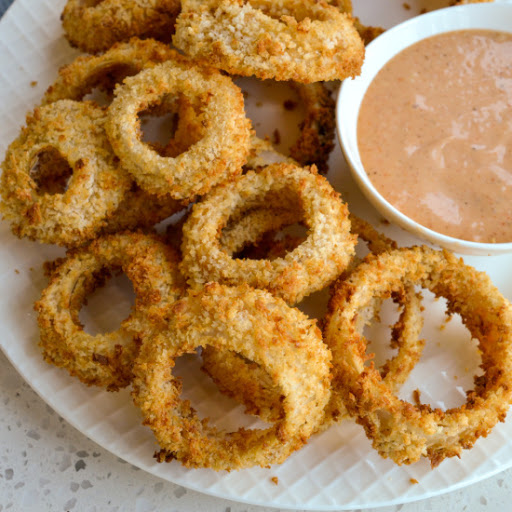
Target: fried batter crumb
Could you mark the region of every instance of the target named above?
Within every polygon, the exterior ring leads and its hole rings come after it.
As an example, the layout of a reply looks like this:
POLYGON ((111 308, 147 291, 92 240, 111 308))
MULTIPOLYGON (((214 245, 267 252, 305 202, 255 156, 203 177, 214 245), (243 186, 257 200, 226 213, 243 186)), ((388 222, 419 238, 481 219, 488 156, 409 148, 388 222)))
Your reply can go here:
POLYGON ((20 271, 18 269, 14 269, 14 271, 16 274, 20 274, 20 271))
POLYGON ((35 81, 31 81, 30 84, 31 87, 36 87, 38 84, 38 82, 34 80, 35 81))
POLYGON ((402 3, 404 9, 406 10, 410 10, 411 8, 409 4, 404 2, 403 5, 402 3))
POLYGON ((418 480, 414 478, 411 478, 410 481, 411 484, 419 484, 418 480))
POLYGON ((298 104, 296 101, 288 99, 283 102, 283 107, 284 105, 285 110, 292 111, 296 108, 298 104))
POLYGON ((281 141, 281 137, 280 133, 278 129, 275 129, 272 135, 272 143, 275 145, 279 145, 281 141))
POLYGON ((271 478, 271 481, 276 485, 278 485, 279 482, 278 477, 275 476, 271 478))
POLYGON ((263 102, 259 101, 256 102, 256 107, 261 107, 263 104, 263 102))
POLYGON ((418 406, 421 404, 420 395, 420 391, 419 389, 415 389, 412 394, 413 396, 414 403, 418 406))

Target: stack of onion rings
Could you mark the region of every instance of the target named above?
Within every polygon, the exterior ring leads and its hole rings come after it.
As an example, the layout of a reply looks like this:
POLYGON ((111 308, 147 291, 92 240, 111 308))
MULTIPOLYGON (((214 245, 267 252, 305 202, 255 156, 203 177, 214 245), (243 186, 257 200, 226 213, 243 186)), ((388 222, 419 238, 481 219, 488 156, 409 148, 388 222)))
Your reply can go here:
MULTIPOLYGON (((272 385, 268 375, 260 366, 228 351, 222 352, 206 346, 202 352, 203 364, 202 368, 213 380, 221 392, 243 404, 247 413, 261 417, 264 421, 274 421, 282 415, 282 396, 279 389, 272 385)), ((421 297, 412 286, 404 286, 393 296, 393 300, 403 306, 398 320, 392 328, 391 347, 398 349, 398 353, 383 364, 379 371, 386 384, 395 391, 403 384, 419 359, 425 342, 419 337, 423 325, 421 297)), ((265 208, 250 212, 228 231, 223 233, 222 240, 228 243, 231 251, 235 252, 241 249, 243 228, 250 227, 246 232, 251 243, 261 239, 262 233, 268 229, 274 230, 294 221, 293 212, 285 211, 281 213, 265 208)), ((367 243, 369 249, 377 255, 396 248, 396 243, 378 232, 367 222, 351 214, 352 232, 367 243)), ((321 430, 331 425, 333 421, 338 421, 347 416, 341 395, 333 393, 321 430)), ((360 321, 374 317, 380 306, 380 301, 375 301, 366 316, 360 315, 360 321)), ((285 256, 278 253, 276 257, 285 256)), ((275 249, 271 245, 270 252, 275 249)), ((344 273, 345 278, 350 274, 344 273)))

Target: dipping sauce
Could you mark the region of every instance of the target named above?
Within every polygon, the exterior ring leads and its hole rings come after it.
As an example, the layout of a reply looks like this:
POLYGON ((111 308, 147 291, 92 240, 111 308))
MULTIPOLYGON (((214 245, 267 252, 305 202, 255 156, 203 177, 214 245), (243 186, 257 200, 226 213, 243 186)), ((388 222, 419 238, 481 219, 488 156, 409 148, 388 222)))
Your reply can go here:
POLYGON ((369 178, 384 198, 403 213, 429 229, 457 238, 479 242, 512 242, 512 34, 485 30, 460 30, 437 35, 423 40, 405 49, 386 64, 371 83, 361 105, 358 122, 358 144, 363 165, 369 178))

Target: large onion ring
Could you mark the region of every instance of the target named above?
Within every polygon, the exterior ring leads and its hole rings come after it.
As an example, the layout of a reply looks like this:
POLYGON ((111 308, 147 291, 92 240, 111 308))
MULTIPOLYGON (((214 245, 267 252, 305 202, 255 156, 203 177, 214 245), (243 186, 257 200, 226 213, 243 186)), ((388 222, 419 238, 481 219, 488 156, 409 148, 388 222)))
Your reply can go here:
POLYGON ((155 236, 131 233, 101 237, 86 247, 71 251, 51 275, 51 281, 34 307, 39 312, 40 344, 46 361, 63 368, 86 384, 105 387, 110 390, 116 390, 130 384, 132 377, 132 365, 139 348, 133 337, 146 328, 148 316, 153 323, 157 323, 161 309, 173 302, 182 292, 183 283, 177 269, 178 258, 176 253, 155 236), (104 334, 92 335, 85 332, 79 321, 79 311, 88 295, 113 272, 121 269, 132 282, 136 297, 135 308, 128 318, 124 320, 118 330, 104 334))
POLYGON ((339 80, 359 74, 364 56, 364 46, 353 24, 351 17, 322 1, 304 0, 284 0, 277 2, 270 0, 250 0, 243 2, 236 0, 184 0, 181 12, 176 22, 176 31, 172 42, 187 54, 201 59, 232 74, 247 76, 254 75, 261 79, 292 80, 305 83, 326 80, 339 80))
POLYGON ((62 24, 66 37, 71 45, 78 48, 87 53, 96 53, 107 50, 116 42, 129 40, 132 36, 152 37, 168 42, 174 30, 174 26, 180 7, 180 0, 67 0, 61 16, 62 24))
POLYGON ((234 85, 231 79, 214 70, 181 66, 168 62, 144 70, 135 76, 125 79, 124 84, 116 89, 116 96, 109 109, 107 131, 114 150, 127 170, 131 172, 141 187, 147 191, 159 195, 168 195, 179 200, 192 200, 195 196, 205 194, 213 185, 240 173, 250 148, 250 123, 245 116, 243 96, 239 88, 234 85), (200 120, 204 127, 202 139, 176 158, 162 156, 141 141, 138 131, 137 114, 149 106, 153 106, 168 95, 179 95, 198 100, 201 105, 200 120))
POLYGON ((230 288, 214 283, 197 292, 193 292, 170 307, 167 329, 144 340, 134 368, 134 401, 141 409, 145 424, 151 427, 161 448, 158 460, 177 459, 188 467, 208 467, 218 470, 239 469, 256 465, 265 467, 283 461, 292 452, 301 447, 322 419, 330 394, 330 355, 321 338, 321 334, 314 321, 264 290, 253 290, 245 285, 235 288, 230 288), (211 346, 221 350, 232 350, 266 368, 275 384, 281 387, 284 397, 283 404, 284 416, 272 426, 263 430, 239 430, 229 433, 221 432, 198 418, 190 403, 179 398, 180 384, 172 373, 175 359, 185 353, 194 352, 198 346, 211 346))
POLYGON ((351 235, 347 208, 326 179, 317 174, 314 167, 310 171, 290 164, 273 164, 258 172, 251 171, 235 180, 217 187, 202 201, 195 204, 184 226, 182 247, 183 259, 181 267, 191 286, 199 287, 212 280, 223 284, 236 285, 245 282, 254 287, 267 289, 291 304, 298 302, 305 296, 328 285, 346 268, 354 251, 355 237, 351 235), (273 260, 234 260, 219 244, 220 231, 228 223, 230 216, 242 207, 247 210, 276 202, 283 208, 288 202, 290 210, 295 205, 299 201, 304 213, 303 221, 309 230, 306 240, 286 257, 273 260))
POLYGON ((77 246, 94 237, 105 226, 105 218, 116 210, 132 182, 130 176, 121 168, 111 148, 105 132, 105 112, 93 104, 62 100, 36 109, 27 119, 27 125, 15 141, 9 146, 3 163, 1 211, 4 217, 11 222, 12 230, 17 236, 67 246, 77 246), (32 168, 39 155, 53 149, 67 161, 72 170, 66 192, 54 194, 41 193, 31 174, 32 168))
POLYGON ((471 448, 479 436, 486 436, 497 422, 504 420, 512 398, 512 306, 492 284, 488 276, 471 268, 448 252, 438 252, 426 247, 416 247, 409 249, 401 249, 370 257, 353 272, 348 280, 337 285, 329 306, 330 311, 324 327, 324 338, 333 353, 335 387, 343 393, 348 409, 364 427, 367 435, 382 456, 391 458, 398 464, 409 464, 424 456, 430 458, 432 466, 436 466, 446 457, 459 456, 464 448, 471 448), (405 284, 418 284, 429 289, 437 296, 446 298, 449 312, 459 314, 472 336, 478 340, 484 374, 475 378, 475 389, 468 392, 466 405, 446 410, 433 409, 428 405, 415 405, 399 399, 382 379, 378 371, 372 366, 365 366, 366 341, 361 334, 360 316, 365 307, 377 298, 387 296, 405 284))

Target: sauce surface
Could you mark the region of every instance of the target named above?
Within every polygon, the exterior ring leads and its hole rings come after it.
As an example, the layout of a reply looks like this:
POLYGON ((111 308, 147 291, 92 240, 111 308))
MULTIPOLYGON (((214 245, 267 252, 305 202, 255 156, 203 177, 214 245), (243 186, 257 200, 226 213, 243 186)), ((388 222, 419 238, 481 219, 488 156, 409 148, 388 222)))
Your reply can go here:
POLYGON ((485 30, 461 30, 438 35, 423 40, 405 49, 386 64, 371 83, 361 105, 358 122, 358 143, 362 162, 369 178, 385 199, 406 215, 432 230, 457 238, 480 242, 512 242, 512 34, 485 30))

